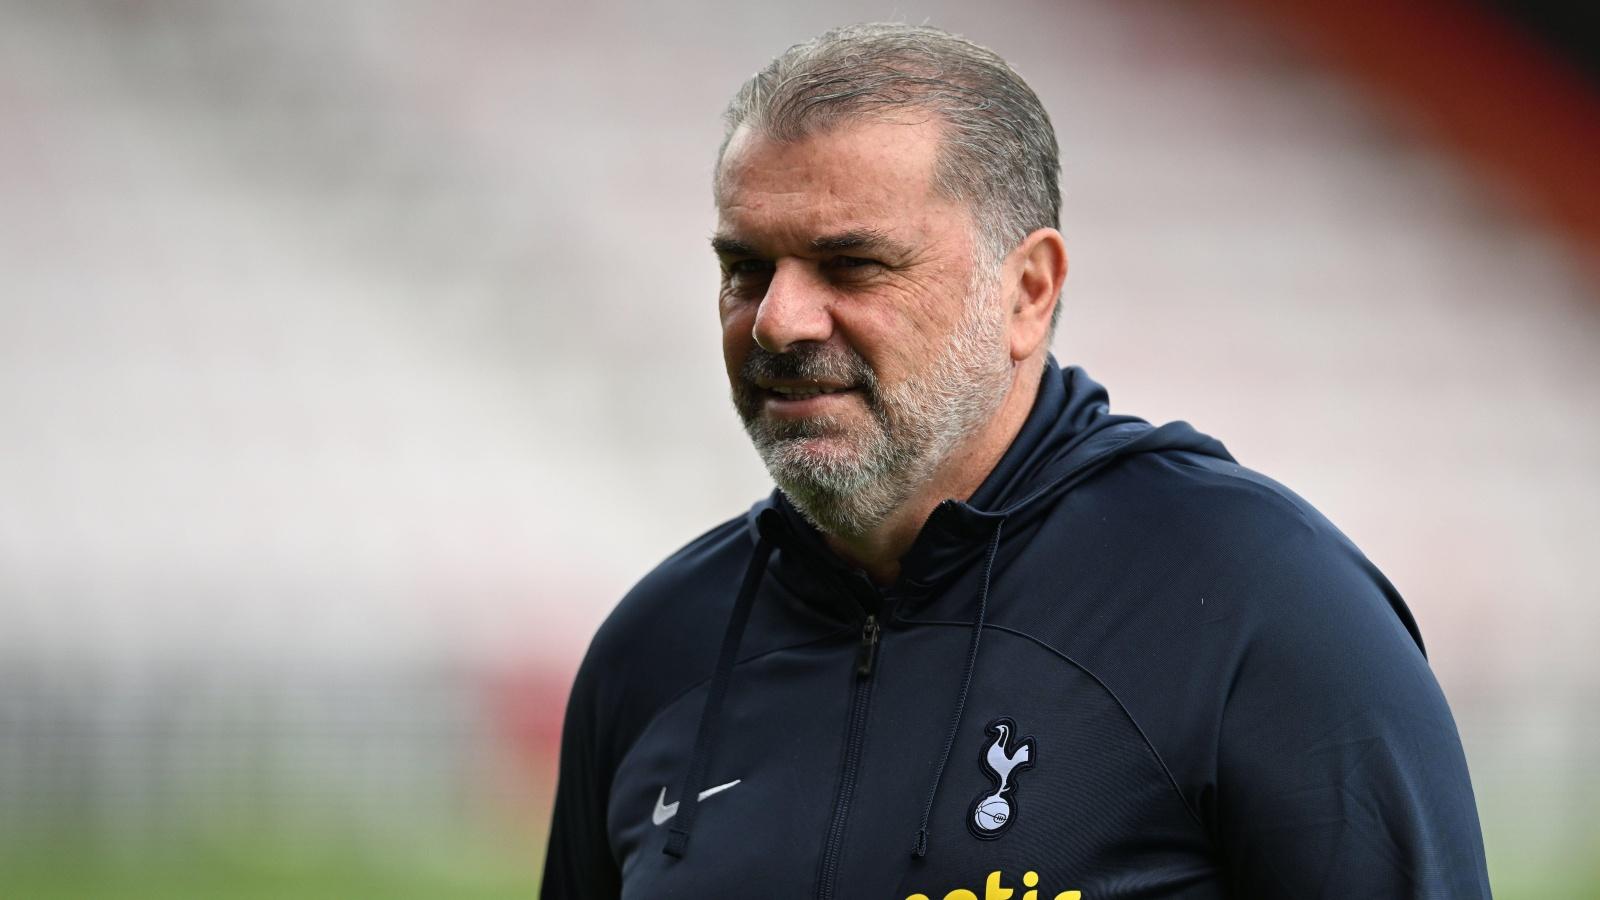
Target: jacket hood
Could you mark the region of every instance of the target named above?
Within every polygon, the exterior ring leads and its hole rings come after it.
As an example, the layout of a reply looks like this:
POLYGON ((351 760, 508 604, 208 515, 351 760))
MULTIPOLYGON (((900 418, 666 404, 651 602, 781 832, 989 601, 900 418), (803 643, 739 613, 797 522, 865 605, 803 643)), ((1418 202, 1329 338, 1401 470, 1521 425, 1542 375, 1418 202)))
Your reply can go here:
MULTIPOLYGON (((1003 522, 1008 532, 1051 509, 1058 498, 1114 460, 1141 452, 1186 451, 1233 461, 1223 444, 1180 420, 1157 427, 1140 418, 1110 413, 1108 391, 1077 366, 1061 368, 1052 356, 1047 358, 1033 409, 1000 461, 968 500, 946 499, 935 508, 903 560, 896 593, 913 596, 927 593, 964 568, 983 551, 984 544, 1003 522)), ((826 572, 837 585, 838 579, 869 585, 863 573, 843 561, 826 546, 820 533, 798 512, 778 488, 753 506, 746 518, 753 541, 763 538, 781 552, 773 562, 775 572, 805 581, 804 569, 826 572)))
MULTIPOLYGON (((948 736, 935 768, 911 852, 920 858, 928 852, 930 814, 962 717, 977 661, 988 605, 991 576, 1004 534, 1016 534, 1027 522, 1053 507, 1053 501, 1111 461, 1135 453, 1184 450, 1231 459, 1221 444, 1179 421, 1157 428, 1138 418, 1110 414, 1107 391, 1075 366, 1063 370, 1048 357, 1034 406, 1016 438, 969 501, 948 499, 937 505, 901 563, 891 595, 912 602, 936 593, 939 587, 984 555, 981 581, 974 595, 971 635, 959 692, 953 697, 948 736)), ((840 619, 863 621, 857 674, 869 675, 879 635, 877 619, 884 595, 861 571, 850 566, 829 550, 816 529, 804 520, 778 489, 768 498, 752 507, 747 521, 755 547, 729 618, 680 793, 680 806, 663 852, 680 860, 687 851, 740 643, 762 582, 768 573, 780 581, 819 582, 827 589, 799 592, 840 619)))

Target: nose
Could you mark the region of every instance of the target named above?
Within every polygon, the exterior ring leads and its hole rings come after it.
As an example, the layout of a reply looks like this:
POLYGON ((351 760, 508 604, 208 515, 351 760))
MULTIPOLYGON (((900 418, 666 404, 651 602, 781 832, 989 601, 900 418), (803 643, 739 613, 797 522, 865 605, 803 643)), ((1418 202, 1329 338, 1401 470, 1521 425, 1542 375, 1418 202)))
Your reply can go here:
POLYGON ((758 308, 753 329, 753 337, 759 346, 771 353, 783 353, 795 344, 805 342, 826 342, 832 335, 832 325, 829 292, 814 272, 808 272, 806 263, 800 260, 786 259, 778 262, 758 308))

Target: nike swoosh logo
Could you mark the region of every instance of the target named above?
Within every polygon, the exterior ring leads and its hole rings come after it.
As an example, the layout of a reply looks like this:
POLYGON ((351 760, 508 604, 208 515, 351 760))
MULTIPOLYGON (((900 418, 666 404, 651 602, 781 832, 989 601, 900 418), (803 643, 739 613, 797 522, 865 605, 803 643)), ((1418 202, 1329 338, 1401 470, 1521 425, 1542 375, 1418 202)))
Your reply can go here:
MULTIPOLYGON (((679 805, 676 801, 670 804, 665 803, 666 788, 662 787, 651 816, 653 825, 658 826, 662 825, 677 814, 679 805)), ((704 800, 711 796, 727 790, 739 784, 741 780, 737 779, 730 782, 703 790, 698 795, 699 800, 704 800)))

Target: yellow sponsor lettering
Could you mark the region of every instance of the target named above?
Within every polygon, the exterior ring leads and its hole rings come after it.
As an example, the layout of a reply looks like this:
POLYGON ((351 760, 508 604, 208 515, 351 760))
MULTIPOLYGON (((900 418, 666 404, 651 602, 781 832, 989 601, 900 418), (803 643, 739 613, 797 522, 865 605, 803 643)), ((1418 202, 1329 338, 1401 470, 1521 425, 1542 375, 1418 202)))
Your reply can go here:
MULTIPOLYGON (((1017 893, 1016 889, 1005 884, 1003 871, 995 870, 986 875, 981 900, 1013 900, 1017 893)), ((1028 870, 1021 876, 1021 884, 1027 889, 1020 895, 1020 900, 1039 900, 1039 890, 1040 876, 1036 871, 1028 870)), ((944 894, 942 900, 980 900, 978 892, 968 888, 954 888, 944 894)), ((1054 894, 1054 900, 1084 900, 1080 890, 1069 890, 1054 894)), ((933 895, 925 893, 914 893, 907 896, 904 900, 932 900, 933 895)))

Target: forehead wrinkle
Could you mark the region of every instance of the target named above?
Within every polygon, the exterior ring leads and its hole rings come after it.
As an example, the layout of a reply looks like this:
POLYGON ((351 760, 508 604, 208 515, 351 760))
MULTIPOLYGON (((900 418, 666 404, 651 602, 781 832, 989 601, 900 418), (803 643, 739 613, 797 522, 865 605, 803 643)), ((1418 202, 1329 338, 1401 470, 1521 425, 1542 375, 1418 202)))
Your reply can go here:
POLYGON ((966 231, 972 227, 972 212, 968 205, 946 195, 935 176, 940 141, 938 123, 880 122, 822 130, 796 140, 777 140, 757 129, 742 128, 730 140, 713 180, 719 222, 716 233, 757 251, 756 255, 770 259, 786 255, 807 256, 869 247, 868 238, 875 242, 871 255, 897 255, 908 258, 945 241, 943 221, 953 213, 966 231), (907 129, 923 132, 918 139, 906 140, 907 129))
POLYGON ((918 227, 916 217, 886 217, 870 203, 842 201, 835 192, 794 191, 779 193, 764 192, 748 194, 719 208, 719 222, 712 240, 713 249, 756 251, 753 255, 778 255, 778 250, 794 254, 836 252, 843 250, 876 247, 905 247, 910 234, 897 236, 891 233, 918 227))
MULTIPOLYGON (((852 119, 790 137, 777 136, 762 128, 742 124, 724 145, 713 172, 713 198, 719 209, 727 203, 732 182, 751 179, 768 182, 764 192, 771 196, 822 191, 841 202, 872 202, 876 198, 861 195, 865 186, 869 195, 874 191, 891 192, 905 180, 881 179, 870 185, 847 180, 840 183, 841 171, 830 172, 817 159, 798 164, 791 158, 780 163, 773 159, 828 146, 832 163, 846 163, 845 171, 881 164, 881 152, 904 143, 896 139, 906 130, 931 132, 920 144, 924 159, 919 172, 923 196, 946 198, 938 175, 945 132, 939 120, 889 118, 852 119), (802 183, 785 190, 769 179, 786 177, 802 183), (750 158, 766 156, 765 165, 750 158)), ((897 163, 880 174, 906 175, 909 170, 897 163)))

